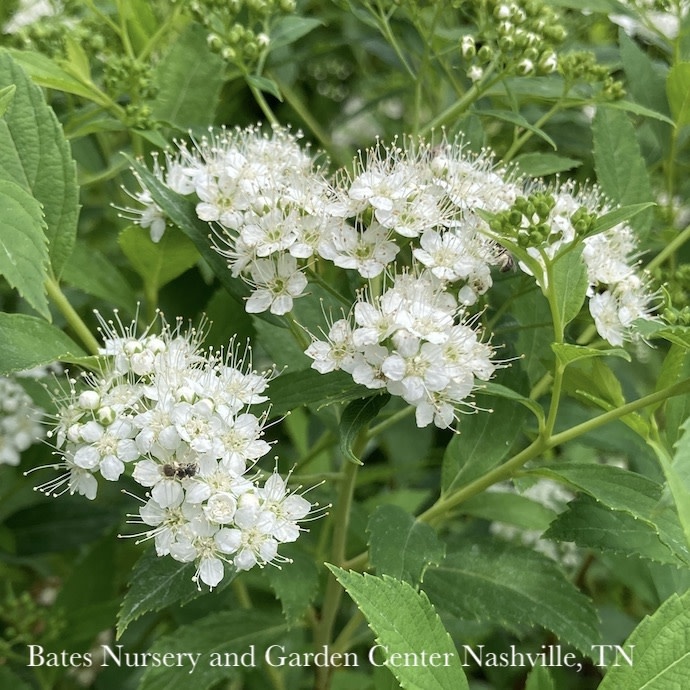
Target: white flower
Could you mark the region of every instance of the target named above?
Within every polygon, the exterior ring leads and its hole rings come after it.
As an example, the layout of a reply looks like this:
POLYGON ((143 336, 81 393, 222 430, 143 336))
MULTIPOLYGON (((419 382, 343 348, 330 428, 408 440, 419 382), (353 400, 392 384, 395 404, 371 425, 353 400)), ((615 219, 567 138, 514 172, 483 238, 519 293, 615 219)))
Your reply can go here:
POLYGON ((298 269, 296 259, 289 255, 280 255, 277 260, 269 259, 259 259, 251 263, 249 271, 256 289, 248 299, 246 305, 246 312, 251 313, 259 313, 269 310, 273 314, 282 315, 291 311, 293 307, 293 299, 300 296, 308 284, 306 276, 298 269))
POLYGON ((325 341, 315 340, 306 349, 305 354, 314 360, 311 367, 323 374, 339 369, 351 371, 354 361, 356 349, 353 340, 353 332, 349 320, 341 319, 332 324, 325 341))

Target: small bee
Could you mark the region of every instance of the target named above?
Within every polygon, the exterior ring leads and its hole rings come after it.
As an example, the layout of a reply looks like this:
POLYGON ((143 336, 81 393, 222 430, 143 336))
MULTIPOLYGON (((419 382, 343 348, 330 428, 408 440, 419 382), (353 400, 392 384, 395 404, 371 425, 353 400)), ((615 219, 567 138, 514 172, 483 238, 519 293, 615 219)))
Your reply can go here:
POLYGON ((196 463, 187 463, 181 464, 176 462, 174 463, 170 463, 163 465, 162 472, 165 477, 182 479, 194 477, 198 468, 196 463))
POLYGON ((496 258, 496 264, 498 265, 500 272, 505 273, 513 269, 515 265, 515 260, 511 253, 505 248, 501 248, 501 249, 496 258))

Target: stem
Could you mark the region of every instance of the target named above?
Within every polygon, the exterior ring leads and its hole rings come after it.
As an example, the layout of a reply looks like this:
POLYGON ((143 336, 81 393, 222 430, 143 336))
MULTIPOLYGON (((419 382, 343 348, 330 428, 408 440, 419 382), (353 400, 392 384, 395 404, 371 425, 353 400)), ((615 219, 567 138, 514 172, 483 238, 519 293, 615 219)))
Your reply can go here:
POLYGON ((416 409, 412 406, 408 405, 407 406, 391 415, 380 423, 369 430, 366 435, 367 440, 374 438, 390 427, 411 414, 416 409))
POLYGON ((247 79, 247 83, 256 101, 264 114, 271 125, 276 126, 280 125, 279 121, 261 92, 261 90, 252 84, 247 79))
MULTIPOLYGON (((503 163, 508 163, 522 147, 534 134, 534 130, 527 130, 519 137, 517 137, 502 159, 503 163)), ((534 128, 539 129, 554 115, 562 108, 562 102, 558 101, 540 118, 534 123, 534 128)))
POLYGON ((307 268, 306 271, 307 275, 314 280, 317 284, 325 289, 325 290, 339 301, 350 309, 352 305, 352 301, 344 296, 323 279, 318 273, 311 268, 307 268))
POLYGON ((605 413, 548 438, 539 438, 507 462, 467 485, 452 495, 440 498, 437 502, 416 519, 426 522, 436 521, 458 505, 496 483, 508 478, 524 464, 549 449, 565 443, 575 438, 591 431, 607 423, 618 419, 647 406, 690 391, 690 378, 605 413))
POLYGON ((93 355, 99 355, 100 347, 98 342, 89 329, 67 299, 54 278, 50 277, 46 280, 45 285, 48 296, 67 321, 70 326, 79 337, 89 353, 93 355))
POLYGON ((298 460, 296 464, 295 470, 300 472, 304 470, 304 468, 324 451, 336 443, 336 437, 331 431, 326 431, 318 440, 308 453, 298 460))
MULTIPOLYGON (((359 464, 345 460, 342 479, 332 522, 334 527, 332 541, 331 562, 341 568, 346 561, 346 551, 347 531, 359 464)), ((321 614, 321 619, 315 635, 315 648, 319 649, 328 645, 332 639, 335 622, 343 592, 342 588, 333 575, 329 573, 321 614)), ((330 678, 330 669, 326 667, 317 667, 315 690, 327 690, 330 678)), ((367 442, 366 433, 363 429, 354 445, 353 452, 356 458, 360 456, 367 442)))
POLYGON ((240 579, 236 578, 231 582, 231 586, 241 608, 244 609, 251 609, 253 605, 247 589, 244 583, 240 579))
POLYGON ((328 134, 321 126, 317 119, 311 113, 294 90, 283 82, 279 82, 270 72, 266 75, 278 83, 280 91, 287 103, 297 114, 309 128, 324 148, 330 149, 332 144, 328 134))
POLYGON ((690 225, 682 231, 668 244, 645 266, 645 270, 652 272, 662 264, 665 260, 690 239, 690 225))

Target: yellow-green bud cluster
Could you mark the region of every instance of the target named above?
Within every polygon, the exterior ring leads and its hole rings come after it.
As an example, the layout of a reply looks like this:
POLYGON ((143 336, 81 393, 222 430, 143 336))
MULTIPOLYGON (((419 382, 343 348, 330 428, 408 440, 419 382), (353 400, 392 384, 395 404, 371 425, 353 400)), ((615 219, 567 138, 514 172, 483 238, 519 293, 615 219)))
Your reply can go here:
POLYGON ((558 67, 566 82, 584 82, 599 88, 600 93, 608 100, 616 100, 621 98, 626 94, 622 82, 615 80, 609 75, 610 69, 604 65, 598 64, 595 55, 589 51, 576 51, 560 56, 558 67))

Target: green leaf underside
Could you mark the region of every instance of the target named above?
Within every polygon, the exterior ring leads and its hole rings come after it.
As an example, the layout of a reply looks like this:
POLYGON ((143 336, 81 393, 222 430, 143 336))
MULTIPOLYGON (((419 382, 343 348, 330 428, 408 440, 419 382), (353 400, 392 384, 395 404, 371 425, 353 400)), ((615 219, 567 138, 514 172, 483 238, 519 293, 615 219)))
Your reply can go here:
POLYGON ((354 383, 350 375, 344 372, 336 371, 325 375, 313 370, 282 374, 271 382, 268 393, 271 400, 271 416, 280 416, 291 410, 304 405, 315 405, 320 408, 336 403, 340 403, 378 394, 379 392, 354 383))
POLYGON ((203 593, 192 580, 197 567, 192 563, 183 564, 167 556, 159 557, 151 547, 138 560, 130 576, 128 590, 124 598, 118 615, 117 634, 119 638, 131 623, 146 613, 153 611, 159 611, 172 604, 180 606, 199 596, 203 593))
POLYGON ((213 614, 177 629, 174 633, 160 638, 151 648, 151 653, 199 654, 197 666, 193 671, 188 657, 183 657, 187 662, 181 667, 147 667, 139 686, 138 690, 203 690, 216 686, 220 681, 240 677, 246 669, 226 665, 212 665, 214 658, 223 663, 226 654, 243 655, 254 646, 256 666, 261 666, 266 646, 280 640, 286 631, 286 624, 275 616, 252 610, 235 610, 213 614))
POLYGON ((341 416, 339 433, 340 441, 340 448, 346 458, 350 461, 358 464, 362 464, 361 460, 354 452, 357 440, 359 436, 377 416, 380 411, 390 400, 390 394, 382 394, 354 400, 346 407, 341 416))
POLYGON ((572 645, 586 655, 591 655, 591 646, 597 643, 599 637, 596 613, 590 601, 575 588, 556 563, 547 557, 528 548, 496 540, 468 543, 453 550, 439 567, 430 567, 426 573, 423 587, 436 607, 460 618, 467 618, 498 624, 516 633, 528 626, 540 626, 555 633, 562 643, 572 645))
POLYGON ((223 81, 223 60, 210 50, 205 32, 201 26, 192 24, 187 27, 173 44, 171 49, 161 60, 156 68, 155 82, 161 87, 152 106, 154 117, 172 124, 180 130, 185 130, 191 127, 204 127, 212 124, 223 81))
POLYGON ((679 128, 690 123, 690 62, 681 62, 672 66, 667 76, 666 89, 671 112, 674 120, 676 124, 679 128))
POLYGON ((547 152, 545 153, 529 153, 518 156, 514 162, 519 166, 520 171, 532 177, 541 177, 573 169, 582 165, 581 161, 547 152))
POLYGON ((690 590, 680 596, 673 594, 651 616, 645 617, 622 646, 625 651, 633 654, 634 662, 632 666, 620 660, 619 665, 611 665, 598 690, 626 690, 683 689, 687 687, 690 679, 690 646, 688 642, 688 630, 690 630, 690 590))
POLYGON ((12 84, 8 86, 0 89, 0 118, 4 115, 8 108, 13 98, 16 91, 16 86, 12 84))
POLYGON ((377 508, 371 516, 367 528, 370 549, 369 558, 378 575, 388 575, 415 586, 419 584, 428 565, 441 563, 444 555, 444 546, 437 538, 435 530, 428 525, 419 522, 403 509, 392 505, 384 505, 377 508))
POLYGON ((468 690, 468 685, 457 651, 448 633, 444 628, 438 615, 424 593, 418 592, 406 582, 402 582, 388 576, 377 577, 350 572, 327 565, 361 610, 375 634, 378 644, 385 647, 389 657, 393 654, 440 654, 441 663, 448 661, 448 666, 416 665, 390 665, 389 668, 399 682, 401 687, 409 690, 468 690))
POLYGON ((25 189, 14 182, 0 178, 0 273, 44 318, 51 319, 44 285, 48 274, 48 249, 43 220, 43 214, 40 203, 25 189))
POLYGON ((285 565, 280 569, 272 567, 263 569, 277 597, 280 601, 287 624, 291 627, 298 624, 318 592, 319 582, 319 571, 313 558, 296 544, 281 545, 281 554, 291 559, 290 563, 285 565))
MULTIPOLYGON (((646 164, 639 147, 632 124, 628 116, 623 112, 609 109, 598 109, 592 125, 594 139, 593 147, 595 166, 599 183, 603 191, 609 198, 623 206, 643 202, 652 202, 654 198, 651 189, 646 164)), ((652 219, 651 213, 647 211, 630 218, 629 223, 638 231, 645 232, 649 229, 652 219)))
POLYGON ((63 332, 39 318, 22 314, 0 313, 0 374, 4 375, 61 360, 67 357, 72 358, 85 357, 86 353, 63 332))
MULTIPOLYGON (((566 542, 573 542, 582 547, 628 556, 638 556, 655 562, 678 566, 682 564, 682 558, 674 554, 673 549, 662 541, 656 529, 648 523, 634 518, 630 513, 611 510, 588 496, 582 495, 569 503, 567 510, 559 515, 551 524, 543 536, 548 539, 566 542)), ((682 534, 678 534, 675 541, 682 538, 682 534)))
POLYGON ((70 149, 55 114, 45 101, 41 89, 32 83, 25 73, 6 51, 0 51, 0 83, 16 84, 16 91, 5 115, 0 121, 0 178, 13 181, 32 195, 42 205, 48 241, 51 266, 54 274, 59 277, 75 243, 79 207, 75 164, 72 158, 70 149))
POLYGON ((552 268, 553 288, 557 305, 561 320, 564 326, 574 319, 581 309, 585 299, 588 283, 586 266, 582 258, 582 247, 579 247, 556 258, 552 268))
POLYGON ((196 264, 199 258, 198 252, 190 239, 183 234, 172 229, 167 230, 157 244, 151 241, 148 230, 137 226, 130 226, 121 232, 118 238, 118 243, 136 271, 142 278, 145 284, 157 289, 167 284, 182 274, 196 264))

